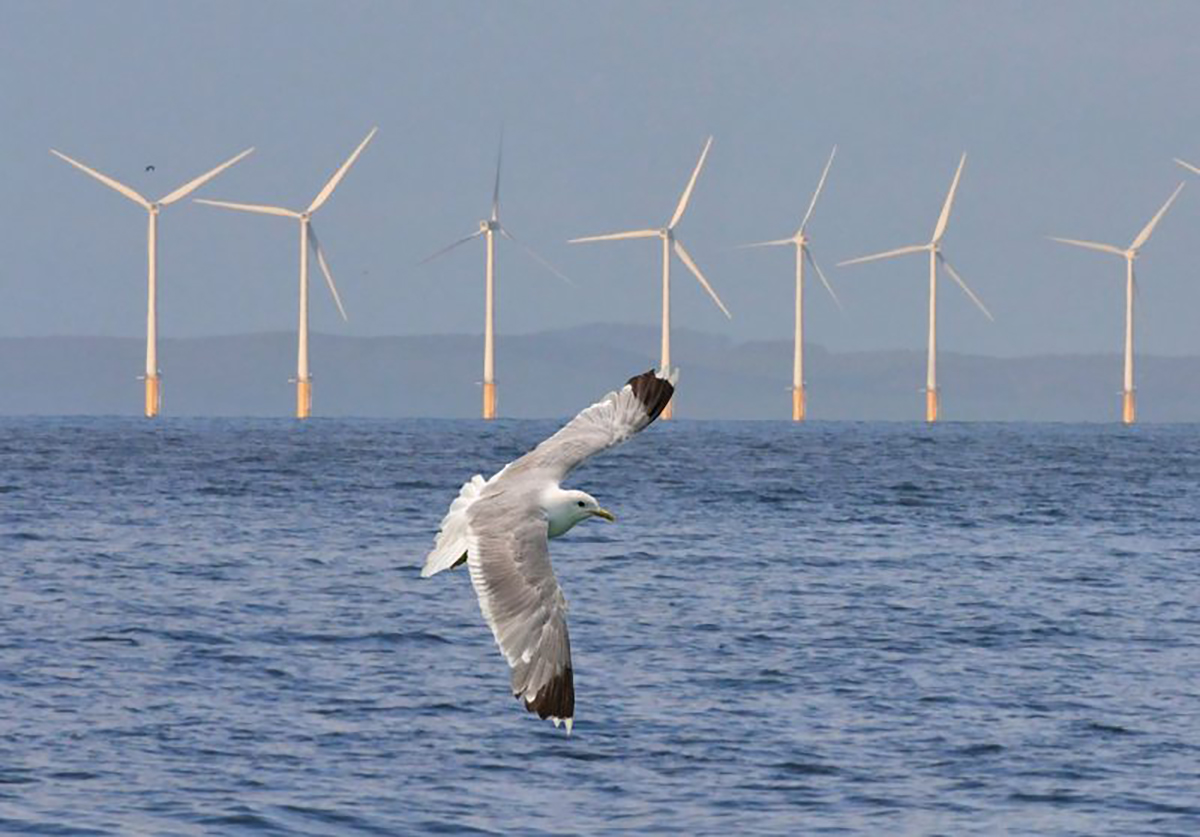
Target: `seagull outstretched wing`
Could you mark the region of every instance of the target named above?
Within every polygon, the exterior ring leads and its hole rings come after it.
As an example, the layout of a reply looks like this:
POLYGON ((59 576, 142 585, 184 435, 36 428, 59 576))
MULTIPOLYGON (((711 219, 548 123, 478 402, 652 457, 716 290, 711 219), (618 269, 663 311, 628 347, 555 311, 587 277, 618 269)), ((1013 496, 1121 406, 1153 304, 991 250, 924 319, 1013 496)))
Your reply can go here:
POLYGON ((653 422, 672 399, 677 372, 651 370, 629 380, 621 390, 611 393, 581 412, 557 432, 538 445, 534 450, 512 463, 507 470, 512 472, 539 471, 557 482, 593 455, 623 442, 653 422))
POLYGON ((574 712, 574 692, 569 637, 566 619, 567 603, 551 568, 548 546, 548 527, 545 519, 531 515, 527 502, 519 495, 499 493, 488 502, 476 503, 468 513, 467 560, 471 580, 479 600, 481 611, 512 671, 511 678, 512 692, 529 711, 554 721, 556 726, 563 722, 571 729, 574 712))

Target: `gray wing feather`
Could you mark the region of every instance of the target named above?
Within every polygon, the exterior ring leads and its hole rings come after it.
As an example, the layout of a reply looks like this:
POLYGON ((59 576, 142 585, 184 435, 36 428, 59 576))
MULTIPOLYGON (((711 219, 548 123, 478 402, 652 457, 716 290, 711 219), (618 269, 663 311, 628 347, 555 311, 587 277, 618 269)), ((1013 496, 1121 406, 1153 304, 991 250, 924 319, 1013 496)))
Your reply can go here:
POLYGON ((545 440, 532 451, 510 465, 509 469, 518 473, 538 469, 557 482, 593 455, 623 442, 653 422, 672 397, 676 375, 650 371, 632 379, 618 391, 609 393, 599 401, 585 409, 553 435, 545 440))
POLYGON ((469 510, 468 567, 483 615, 512 671, 512 691, 530 712, 562 722, 574 718, 574 696, 569 637, 566 620, 567 603, 552 570, 549 557, 547 521, 538 513, 533 494, 517 492, 495 492, 469 510))

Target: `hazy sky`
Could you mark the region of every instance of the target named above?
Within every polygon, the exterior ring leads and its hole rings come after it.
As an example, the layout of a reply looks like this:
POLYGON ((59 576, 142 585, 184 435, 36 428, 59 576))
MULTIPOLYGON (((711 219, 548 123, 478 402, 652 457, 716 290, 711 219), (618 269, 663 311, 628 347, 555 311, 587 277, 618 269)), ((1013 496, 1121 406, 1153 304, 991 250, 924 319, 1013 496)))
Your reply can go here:
MULTIPOLYGON (((1199 307, 1200 180, 1171 163, 1175 155, 1200 162, 1200 4, 1183 2, 579 3, 5 2, 0 44, 0 212, 6 257, 0 275, 0 335, 142 335, 145 315, 145 212, 47 153, 52 146, 157 198, 251 144, 259 150, 196 195, 303 208, 373 124, 381 133, 315 220, 351 318, 343 325, 323 287, 313 284, 313 327, 353 335, 482 331, 483 244, 477 241, 432 264, 416 268, 419 259, 475 228, 488 211, 498 135, 506 127, 501 218, 575 280, 569 287, 502 241, 498 253, 498 329, 501 335, 588 322, 657 323, 660 307, 657 241, 567 246, 570 236, 665 224, 708 133, 715 144, 679 234, 735 315, 728 323, 681 267, 674 273, 674 323, 742 339, 791 335, 792 262, 789 250, 735 251, 733 245, 794 232, 832 144, 840 150, 810 228, 815 253, 845 302, 840 315, 816 283, 809 288, 809 339, 839 351, 924 346, 927 297, 926 263, 920 256, 838 269, 838 260, 928 239, 961 151, 969 155, 944 251, 997 315, 991 324, 948 282, 940 290, 942 348, 1004 355, 1120 350, 1124 301, 1122 260, 1047 242, 1048 233, 1126 245, 1182 179, 1193 180, 1139 259, 1138 348, 1151 353, 1200 353, 1199 307)), ((160 224, 160 333, 165 337, 295 329, 297 237, 294 222, 183 203, 165 209, 160 224)))

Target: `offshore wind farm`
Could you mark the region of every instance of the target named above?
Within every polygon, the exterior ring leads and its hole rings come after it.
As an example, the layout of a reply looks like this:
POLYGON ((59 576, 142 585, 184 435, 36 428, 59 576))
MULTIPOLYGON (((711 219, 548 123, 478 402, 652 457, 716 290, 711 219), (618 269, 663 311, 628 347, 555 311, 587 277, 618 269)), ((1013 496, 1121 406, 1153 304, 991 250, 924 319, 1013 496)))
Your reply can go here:
MULTIPOLYGON (((314 255, 342 321, 349 320, 327 261, 312 224, 312 215, 326 202, 378 131, 373 127, 304 210, 201 198, 193 199, 198 203, 231 210, 292 218, 300 223, 299 304, 295 416, 308 419, 312 411, 312 378, 309 362, 309 254, 314 255)), ((841 267, 927 252, 929 265, 925 422, 934 423, 942 416, 937 371, 937 295, 939 269, 944 270, 978 309, 991 321, 992 313, 943 254, 942 241, 947 232, 968 155, 962 153, 928 242, 839 261, 841 267)), ((683 218, 714 142, 709 136, 668 221, 660 228, 638 229, 572 238, 570 244, 658 238, 662 245, 660 369, 672 370, 670 265, 677 256, 727 319, 732 315, 675 232, 683 218)), ((568 282, 567 276, 533 248, 517 240, 500 221, 500 189, 504 138, 497 154, 490 216, 479 222, 478 230, 441 248, 418 263, 426 264, 481 236, 485 241, 482 416, 486 421, 497 417, 495 366, 495 237, 499 235, 518 245, 545 270, 568 282)), ((155 203, 147 200, 130 187, 51 148, 53 154, 144 207, 149 215, 148 242, 149 266, 144 413, 148 418, 158 415, 161 404, 157 355, 157 218, 159 210, 198 189, 252 152, 251 148, 171 192, 155 203)), ((757 242, 740 248, 795 247, 795 285, 792 390, 792 421, 803 421, 806 416, 804 368, 803 285, 805 264, 810 265, 840 310, 841 304, 830 282, 812 256, 807 229, 836 155, 836 145, 826 162, 798 230, 791 237, 757 242)), ((1132 425, 1136 416, 1133 381, 1134 277, 1133 262, 1183 188, 1182 182, 1128 247, 1050 236, 1053 241, 1123 256, 1126 261, 1125 357, 1121 421, 1132 425)), ((664 420, 673 417, 673 399, 661 413, 664 420)), ((547 322, 553 322, 553 314, 547 310, 547 322)), ((1193 168, 1176 158, 1178 165, 1193 168)))

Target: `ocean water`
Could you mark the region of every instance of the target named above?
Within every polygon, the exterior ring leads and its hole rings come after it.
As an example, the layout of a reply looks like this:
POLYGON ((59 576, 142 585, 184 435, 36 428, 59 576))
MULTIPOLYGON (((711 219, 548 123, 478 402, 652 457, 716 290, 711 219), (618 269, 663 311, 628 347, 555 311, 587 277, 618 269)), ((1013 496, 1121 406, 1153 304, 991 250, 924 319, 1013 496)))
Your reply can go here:
POLYGON ((551 546, 558 577, 570 601, 578 718, 571 737, 521 710, 462 569, 423 581, 417 573, 442 514, 466 477, 495 470, 556 428, 556 422, 0 419, 0 834, 497 834, 998 834, 1083 835, 1200 834, 1200 426, 1152 426, 662 423, 575 473, 569 484, 592 491, 619 519, 583 524, 551 546))

